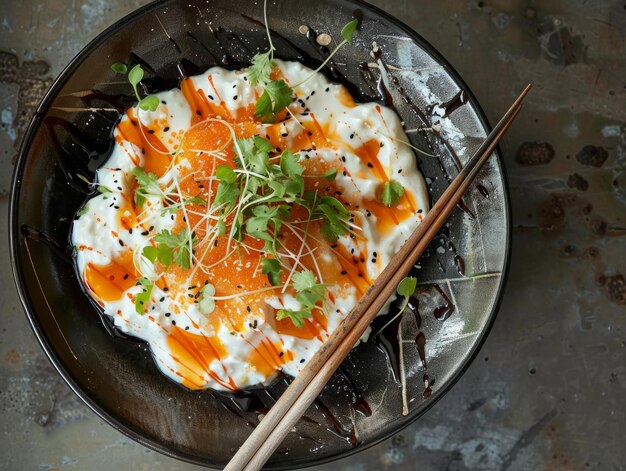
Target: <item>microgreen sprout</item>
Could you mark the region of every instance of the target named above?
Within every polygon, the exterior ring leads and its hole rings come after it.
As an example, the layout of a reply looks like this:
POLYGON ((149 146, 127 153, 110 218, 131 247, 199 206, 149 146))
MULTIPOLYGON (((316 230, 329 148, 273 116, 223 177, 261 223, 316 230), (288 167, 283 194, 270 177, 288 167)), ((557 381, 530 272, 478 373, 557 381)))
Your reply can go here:
POLYGON ((193 246, 197 241, 194 233, 191 236, 187 228, 181 230, 178 234, 174 234, 167 230, 161 231, 154 239, 157 245, 143 247, 142 255, 152 262, 158 261, 162 263, 167 271, 173 262, 184 269, 190 268, 190 245, 193 246))
POLYGON ((139 63, 137 64, 128 71, 128 66, 124 63, 120 62, 116 62, 111 65, 111 70, 117 74, 126 75, 128 80, 132 87, 135 95, 138 101, 138 106, 143 110, 155 111, 159 104, 159 99, 154 95, 147 95, 142 98, 138 91, 138 85, 142 80, 144 76, 144 71, 139 63))
POLYGON ((213 298, 215 294, 215 287, 211 284, 206 284, 200 291, 200 296, 198 299, 198 308, 202 314, 208 315, 214 311, 215 307, 215 301, 213 298))
POLYGON ((147 307, 147 303, 149 302, 153 288, 153 282, 146 278, 141 278, 137 280, 137 285, 143 286, 143 290, 139 293, 135 295, 135 309, 138 314, 143 315, 147 307))
POLYGON ((395 205, 403 195, 405 190, 403 186, 398 182, 394 180, 390 180, 385 182, 379 196, 379 199, 381 203, 389 207, 395 205))
POLYGON ((294 325, 299 328, 304 327, 304 320, 312 317, 312 311, 315 309, 324 309, 318 305, 323 302, 326 294, 326 288, 321 284, 319 284, 317 279, 311 270, 304 270, 293 274, 293 284, 294 288, 297 292, 296 299, 302 307, 298 310, 281 309, 276 313, 276 320, 290 319, 294 325))
POLYGON ((417 279, 414 277, 404 277, 399 283, 396 289, 396 293, 404 298, 403 302, 396 315, 395 315, 381 328, 376 333, 373 337, 379 334, 399 317, 407 306, 409 302, 410 298, 414 293, 417 286, 417 279))
POLYGON ((344 26, 341 31, 342 40, 329 55, 325 60, 318 68, 313 71, 303 80, 292 86, 292 88, 296 88, 300 86, 309 80, 313 77, 329 63, 335 55, 341 48, 347 44, 352 42, 353 35, 358 27, 359 23, 358 19, 353 19, 344 26))
POLYGON ((303 80, 296 85, 290 86, 282 79, 274 80, 270 79, 273 69, 277 66, 274 56, 275 49, 272 41, 267 18, 267 0, 264 0, 264 18, 267 35, 270 47, 268 51, 256 54, 253 58, 248 74, 252 86, 261 86, 263 91, 255 106, 255 115, 265 122, 270 122, 274 120, 277 114, 289 106, 294 100, 294 89, 307 81, 328 64, 334 55, 345 45, 351 42, 353 35, 359 24, 358 19, 353 19, 344 26, 341 31, 342 41, 329 55, 319 67, 303 80))

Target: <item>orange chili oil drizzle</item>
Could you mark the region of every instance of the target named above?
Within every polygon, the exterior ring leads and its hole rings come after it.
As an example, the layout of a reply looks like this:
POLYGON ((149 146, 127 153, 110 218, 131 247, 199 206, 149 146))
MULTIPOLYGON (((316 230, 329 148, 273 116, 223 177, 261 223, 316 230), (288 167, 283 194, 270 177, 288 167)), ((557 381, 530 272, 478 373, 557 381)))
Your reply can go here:
MULTIPOLYGON (((342 141, 331 123, 320 123, 312 112, 309 120, 302 120, 302 127, 297 135, 285 136, 280 123, 264 125, 254 117, 254 104, 230 111, 219 96, 210 74, 207 80, 214 92, 209 100, 203 90, 196 88, 192 79, 183 79, 181 90, 192 112, 191 127, 184 135, 176 155, 172 155, 164 144, 166 122, 155 122, 149 130, 137 117, 131 108, 117 127, 116 141, 121 145, 126 141, 135 145, 143 155, 143 169, 160 177, 168 170, 173 160, 187 159, 191 166, 179 180, 180 190, 185 197, 199 196, 209 203, 218 183, 209 180, 218 165, 224 164, 236 168, 230 129, 217 119, 228 122, 237 137, 247 138, 258 134, 265 138, 276 148, 296 153, 307 149, 326 148, 351 152, 359 157, 370 172, 365 177, 387 182, 389 178, 378 158, 381 143, 373 138, 354 148, 342 141)), ((247 320, 254 314, 264 316, 278 334, 310 340, 315 338, 322 342, 328 337, 327 317, 319 310, 314 310, 310 319, 306 319, 304 327, 298 328, 288 319, 275 320, 275 310, 265 303, 266 296, 279 293, 280 288, 216 301, 215 307, 202 330, 216 332, 225 325, 233 335, 238 335, 252 347, 246 361, 266 378, 295 358, 294 353, 257 330, 258 336, 243 336, 248 329, 247 320)), ((207 247, 200 243, 193 249, 205 267, 214 265, 211 278, 202 270, 183 269, 174 264, 169 268, 167 285, 173 290, 184 292, 181 311, 198 297, 187 286, 195 287, 195 293, 208 282, 214 285, 216 297, 247 293, 271 287, 266 276, 260 273, 259 263, 264 243, 245 234, 242 243, 250 249, 226 253, 227 236, 219 236, 207 247)), ((193 334, 174 325, 167 330, 167 343, 178 369, 172 371, 189 389, 204 389, 207 375, 223 387, 232 390, 239 389, 222 363, 219 373, 210 366, 216 359, 219 363, 229 352, 216 335, 193 334)), ((340 244, 321 243, 320 222, 309 224, 307 244, 315 250, 315 262, 312 254, 302 255, 300 263, 315 273, 319 270, 324 276, 324 283, 338 286, 340 291, 355 288, 360 297, 371 285, 366 268, 368 253, 351 254, 340 244)), ((126 251, 117 259, 106 265, 89 264, 85 271, 86 284, 100 304, 121 299, 125 291, 135 284, 140 275, 135 269, 130 251, 126 251)), ((408 190, 397 206, 390 208, 374 199, 363 201, 362 205, 376 217, 377 230, 383 234, 416 213, 415 200, 408 190)), ((334 183, 311 175, 320 175, 332 167, 350 177, 339 158, 336 163, 304 159, 306 188, 334 196, 350 209, 355 203, 345 199, 334 183)), ((176 213, 173 233, 198 224, 206 207, 190 204, 176 213)), ((121 228, 130 229, 139 225, 137 214, 141 212, 133 203, 134 198, 126 196, 119 211, 121 228)), ((280 236, 282 244, 293 253, 298 253, 302 242, 292 231, 282 228, 280 236)), ((304 228, 306 212, 294 205, 290 222, 304 228)), ((348 91, 342 86, 336 100, 349 107, 357 106, 348 91)), ((206 235, 205 229, 201 224, 195 231, 199 241, 206 235)), ((139 165, 140 157, 126 150, 134 164, 139 165)), ((287 273, 282 273, 282 282, 286 281, 287 273)))

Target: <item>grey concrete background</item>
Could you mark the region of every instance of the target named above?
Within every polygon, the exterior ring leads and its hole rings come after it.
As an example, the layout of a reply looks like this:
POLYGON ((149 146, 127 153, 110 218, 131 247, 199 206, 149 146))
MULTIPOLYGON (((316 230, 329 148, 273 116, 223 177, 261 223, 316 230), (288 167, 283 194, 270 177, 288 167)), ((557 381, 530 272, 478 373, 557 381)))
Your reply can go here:
MULTIPOLYGON (((502 144, 510 183, 514 224, 511 270, 501 310, 494 328, 477 359, 452 391, 418 422, 387 441, 353 457, 314 469, 527 470, 620 470, 626 467, 626 94, 626 2, 603 0, 446 0, 442 1, 374 0, 374 4, 403 19, 442 52, 461 73, 494 123, 524 83, 531 81, 536 85, 526 108, 502 144)), ((146 0, 5 0, 0 3, 0 260, 0 311, 3 319, 0 328, 0 468, 10 470, 185 470, 194 468, 141 447, 106 425, 75 398, 43 356, 19 304, 8 264, 7 223, 8 191, 16 150, 36 103, 65 64, 95 35, 146 0)))

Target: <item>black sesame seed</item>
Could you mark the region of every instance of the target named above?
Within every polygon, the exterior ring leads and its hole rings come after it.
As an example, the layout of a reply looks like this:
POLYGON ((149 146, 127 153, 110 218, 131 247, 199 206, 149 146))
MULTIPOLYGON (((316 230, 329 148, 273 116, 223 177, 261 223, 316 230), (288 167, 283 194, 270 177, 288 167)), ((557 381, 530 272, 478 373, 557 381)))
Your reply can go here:
POLYGON ((330 91, 330 87, 327 87, 325 90, 325 92, 329 92, 330 91))
POLYGON ((284 356, 284 352, 282 351, 280 352, 279 353, 279 357, 283 357, 284 356))
POLYGON ((154 134, 156 132, 153 130, 148 130, 149 135, 150 134, 154 134))
POLYGON ((371 261, 372 263, 376 263, 376 258, 372 258, 371 261))
POLYGON ((177 321, 173 320, 171 321, 173 326, 176 326, 176 322, 177 321))
POLYGON ((149 232, 153 230, 154 230, 154 226, 152 225, 151 225, 148 230, 149 232))
POLYGON ((196 110, 196 114, 199 116, 203 115, 202 114, 200 110, 196 110))
POLYGON ((367 166, 370 168, 373 168, 373 163, 369 162, 368 162, 367 166))
POLYGON ((124 280, 128 279, 129 275, 130 274, 126 273, 123 278, 124 280))
POLYGON ((247 312, 251 312, 251 310, 250 306, 246 306, 246 308, 247 312))
POLYGON ((214 99, 215 98, 211 95, 208 95, 208 98, 213 101, 214 99))
POLYGON ((143 152, 141 153, 145 155, 146 153, 145 148, 142 148, 141 152, 143 152))
POLYGON ((123 247, 124 245, 123 241, 120 239, 118 239, 118 243, 121 244, 119 245, 123 247))
POLYGON ((233 98, 233 100, 237 100, 238 99, 238 95, 235 95, 233 98))
POLYGON ((165 297, 161 297, 159 300, 159 302, 163 302, 165 299, 165 297))
POLYGON ((353 139, 354 138, 354 134, 353 132, 350 136, 350 139, 353 139))
POLYGON ((341 275, 346 275, 347 273, 347 271, 346 270, 342 270, 341 273, 341 275))
POLYGON ((300 362, 300 363, 304 363, 305 361, 305 359, 301 359, 300 362))
POLYGON ((185 329, 186 331, 189 330, 189 326, 186 326, 185 329))
POLYGON ((133 233, 133 229, 131 228, 130 227, 128 231, 130 235, 131 234, 133 233))
POLYGON ((166 312, 165 315, 165 317, 170 317, 171 315, 171 313, 170 312, 166 312))
POLYGON ((341 159, 343 162, 346 162, 346 157, 344 156, 342 156, 341 159))
POLYGON ((287 133, 282 133, 281 136, 284 137, 288 137, 289 134, 287 133))
POLYGON ((169 128, 171 127, 167 126, 162 130, 165 132, 167 132, 171 129, 169 128))
POLYGON ((163 290, 164 292, 168 292, 169 290, 169 288, 168 287, 164 287, 163 290))

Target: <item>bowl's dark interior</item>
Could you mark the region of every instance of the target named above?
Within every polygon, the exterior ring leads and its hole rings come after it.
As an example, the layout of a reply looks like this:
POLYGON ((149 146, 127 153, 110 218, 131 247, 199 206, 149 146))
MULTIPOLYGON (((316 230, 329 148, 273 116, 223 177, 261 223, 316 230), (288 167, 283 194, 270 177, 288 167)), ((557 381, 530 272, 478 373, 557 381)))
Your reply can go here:
MULTIPOLYGON (((267 46, 260 5, 243 0, 216 0, 208 7, 204 1, 184 0, 150 6, 117 24, 88 46, 60 77, 43 103, 27 135, 16 171, 11 217, 14 264, 20 292, 32 325, 48 354, 73 389, 101 416, 130 436, 158 450, 205 465, 222 466, 250 432, 264 408, 269 407, 287 382, 281 381, 268 389, 234 396, 186 390, 160 375, 143 343, 110 335, 96 308, 81 289, 74 270, 68 238, 73 216, 90 191, 79 175, 93 179, 95 170, 106 158, 111 146, 111 133, 121 111, 132 104, 129 86, 108 68, 115 61, 138 61, 148 70, 146 82, 149 91, 175 87, 183 75, 192 75, 214 65, 236 68, 248 65, 253 54, 267 46)), ((403 344, 409 414, 403 417, 400 381, 394 353, 398 349, 395 334, 389 335, 391 356, 380 344, 368 343, 356 349, 314 406, 270 462, 270 467, 298 466, 329 459, 374 443, 406 425, 426 410, 462 372, 488 329, 498 300, 508 248, 508 209, 500 163, 493 159, 465 200, 466 212, 458 210, 421 262, 419 295, 420 326, 413 315, 405 318, 403 344), (425 342, 426 370, 414 341, 420 331, 425 342), (452 315, 445 321, 437 320, 432 312, 445 305, 452 315), (471 275, 492 274, 475 279, 471 275)), ((393 104, 409 129, 429 126, 428 106, 453 98, 464 86, 448 65, 422 40, 385 15, 356 2, 324 0, 313 2, 271 1, 269 16, 278 57, 318 65, 328 52, 315 43, 315 31, 331 32, 335 36, 353 15, 363 18, 355 43, 341 50, 329 75, 347 85, 359 101, 381 101, 378 69, 358 67, 374 60, 369 54, 374 40, 381 48, 383 61, 391 66, 393 104), (300 34, 299 27, 305 24, 311 27, 309 35, 300 34)), ((465 137, 446 143, 430 132, 411 134, 412 143, 441 157, 417 157, 435 199, 455 170, 452 148, 463 162, 485 134, 485 122, 471 94, 468 102, 449 116, 465 137)))

